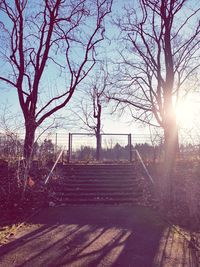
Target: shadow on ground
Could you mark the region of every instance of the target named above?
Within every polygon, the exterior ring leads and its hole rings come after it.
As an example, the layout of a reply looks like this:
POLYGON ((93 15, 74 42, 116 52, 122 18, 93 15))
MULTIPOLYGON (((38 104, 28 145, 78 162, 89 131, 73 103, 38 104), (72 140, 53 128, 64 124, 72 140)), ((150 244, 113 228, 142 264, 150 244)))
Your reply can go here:
POLYGON ((31 226, 18 233, 16 237, 7 244, 0 248, 0 267, 15 266, 74 266, 86 267, 105 266, 139 267, 174 266, 185 266, 189 267, 198 266, 196 254, 193 250, 188 248, 187 242, 157 216, 155 212, 147 208, 137 207, 90 207, 87 206, 83 207, 72 207, 48 208, 42 211, 30 220, 31 226))

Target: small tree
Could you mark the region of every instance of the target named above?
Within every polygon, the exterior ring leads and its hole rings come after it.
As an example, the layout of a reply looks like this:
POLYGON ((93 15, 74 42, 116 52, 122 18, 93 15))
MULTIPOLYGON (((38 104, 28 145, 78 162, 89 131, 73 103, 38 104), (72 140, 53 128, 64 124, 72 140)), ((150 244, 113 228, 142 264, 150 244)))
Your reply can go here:
POLYGON ((105 102, 106 98, 105 92, 107 88, 108 84, 108 72, 101 64, 100 69, 92 78, 90 83, 86 86, 90 88, 87 90, 86 99, 82 100, 81 105, 81 115, 80 115, 76 112, 75 114, 77 115, 84 125, 83 128, 95 134, 96 140, 96 160, 100 160, 101 142, 102 120, 102 113, 103 103, 105 102))

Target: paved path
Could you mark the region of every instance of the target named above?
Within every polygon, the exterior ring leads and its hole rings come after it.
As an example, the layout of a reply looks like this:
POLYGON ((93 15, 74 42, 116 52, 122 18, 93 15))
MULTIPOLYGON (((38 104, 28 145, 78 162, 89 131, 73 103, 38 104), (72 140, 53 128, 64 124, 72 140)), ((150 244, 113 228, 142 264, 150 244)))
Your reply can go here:
POLYGON ((71 207, 49 208, 43 210, 31 220, 31 226, 21 229, 17 235, 6 245, 0 247, 0 267, 30 266, 31 267, 65 266, 78 267, 105 267, 109 266, 128 267, 150 267, 163 266, 168 267, 197 266, 193 259, 188 251, 187 246, 181 238, 176 236, 168 226, 150 210, 146 208, 116 206, 108 207, 92 207, 84 206, 82 207, 71 207))

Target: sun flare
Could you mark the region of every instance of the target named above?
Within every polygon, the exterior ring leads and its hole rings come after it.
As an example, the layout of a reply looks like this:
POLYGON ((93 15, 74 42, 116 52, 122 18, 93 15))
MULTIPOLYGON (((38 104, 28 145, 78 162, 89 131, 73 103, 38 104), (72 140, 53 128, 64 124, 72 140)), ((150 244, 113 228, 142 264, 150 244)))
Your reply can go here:
POLYGON ((194 102, 195 101, 189 100, 184 100, 186 101, 182 101, 179 105, 176 112, 177 116, 177 122, 179 126, 180 127, 186 129, 190 129, 194 127, 195 126, 195 122, 197 118, 197 108, 194 102))

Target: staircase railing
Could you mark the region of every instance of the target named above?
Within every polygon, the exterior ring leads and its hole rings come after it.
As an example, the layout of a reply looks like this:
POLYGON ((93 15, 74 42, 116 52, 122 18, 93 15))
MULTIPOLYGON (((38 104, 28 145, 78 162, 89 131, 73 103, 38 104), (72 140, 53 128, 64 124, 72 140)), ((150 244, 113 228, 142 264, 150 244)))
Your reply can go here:
POLYGON ((64 151, 64 150, 65 149, 61 150, 52 168, 50 172, 45 180, 44 184, 46 185, 48 183, 49 179, 53 172, 56 166, 64 151))
POLYGON ((132 150, 134 151, 140 162, 143 167, 143 168, 145 171, 147 176, 153 185, 154 183, 154 181, 147 168, 138 150, 136 149, 132 150))

